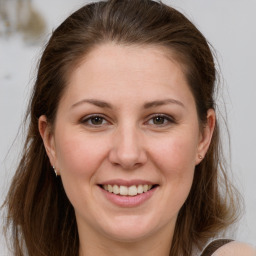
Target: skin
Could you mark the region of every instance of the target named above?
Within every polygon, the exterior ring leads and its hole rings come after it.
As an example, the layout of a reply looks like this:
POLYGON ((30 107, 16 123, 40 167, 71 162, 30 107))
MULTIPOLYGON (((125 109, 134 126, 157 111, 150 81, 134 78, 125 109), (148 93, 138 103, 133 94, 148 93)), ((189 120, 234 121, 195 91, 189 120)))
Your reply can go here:
POLYGON ((201 162, 199 155, 204 156, 210 144, 215 122, 215 114, 213 110, 208 110, 207 123, 200 129, 195 102, 179 63, 172 60, 165 50, 156 46, 123 46, 110 43, 98 46, 88 54, 70 76, 67 88, 59 104, 54 127, 48 123, 45 115, 39 118, 39 129, 52 165, 56 168, 61 176, 66 193, 75 210, 80 240, 80 255, 169 255, 177 215, 188 195, 192 184, 195 166, 201 162), (120 207, 107 200, 102 189, 97 185, 111 179, 129 180, 138 179, 146 180, 158 185, 153 194, 147 201, 135 207, 120 207), (92 114, 100 115, 102 119, 89 119, 92 114), (106 102, 111 108, 99 102, 106 102))
POLYGON ((243 243, 235 241, 230 243, 229 243, 222 247, 217 250, 213 255, 214 256, 231 256, 229 255, 236 256, 256 256, 256 248, 248 244, 243 243))

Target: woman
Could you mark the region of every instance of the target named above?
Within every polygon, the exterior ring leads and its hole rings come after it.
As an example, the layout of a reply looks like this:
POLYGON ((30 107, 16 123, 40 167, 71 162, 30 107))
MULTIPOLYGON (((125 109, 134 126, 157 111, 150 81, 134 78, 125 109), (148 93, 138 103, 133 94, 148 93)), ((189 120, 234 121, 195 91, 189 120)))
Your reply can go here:
MULTIPOLYGON (((12 227, 14 255, 76 255, 160 255, 185 256, 198 255, 213 238, 235 221, 237 212, 235 190, 229 182, 223 168, 220 152, 219 132, 214 100, 216 73, 213 57, 206 40, 193 24, 177 11, 161 3, 148 0, 111 0, 87 5, 68 17, 54 32, 45 49, 40 62, 37 78, 28 111, 29 128, 23 156, 14 178, 5 203, 8 208, 8 225, 12 227)), ((225 244, 216 250, 216 255, 255 255, 254 250, 245 244, 221 240, 225 244)), ((209 255, 209 247, 201 255, 209 255)))

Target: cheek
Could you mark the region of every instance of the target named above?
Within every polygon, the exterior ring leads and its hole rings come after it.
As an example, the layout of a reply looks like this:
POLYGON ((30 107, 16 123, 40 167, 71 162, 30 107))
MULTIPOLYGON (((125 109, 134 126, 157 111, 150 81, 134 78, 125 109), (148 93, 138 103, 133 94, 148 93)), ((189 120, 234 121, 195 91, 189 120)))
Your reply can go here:
POLYGON ((87 136, 87 137, 82 134, 74 134, 70 133, 69 136, 65 136, 65 134, 59 138, 56 148, 57 148, 57 157, 59 165, 60 170, 65 174, 75 175, 82 176, 92 176, 99 166, 103 160, 106 153, 106 148, 102 142, 103 141, 93 139, 87 136))
POLYGON ((194 175, 195 165, 195 158, 197 146, 196 142, 193 138, 184 136, 181 137, 175 136, 175 138, 165 142, 160 145, 158 143, 158 149, 159 149, 155 155, 154 161, 158 168, 162 173, 163 180, 163 184, 165 184, 166 205, 173 205, 172 209, 170 209, 171 213, 168 213, 171 215, 178 212, 184 203, 190 191, 192 184, 194 175))
POLYGON ((91 199, 91 194, 94 183, 94 178, 105 156, 107 150, 103 143, 95 138, 93 139, 87 136, 82 133, 67 132, 61 131, 56 141, 56 146, 57 160, 63 185, 67 196, 75 209, 80 209, 81 205, 87 205, 91 199))
POLYGON ((177 216, 179 211, 186 200, 188 196, 191 189, 192 184, 194 175, 195 164, 194 160, 196 145, 190 138, 183 136, 175 136, 169 139, 155 141, 154 147, 150 148, 152 149, 151 154, 154 164, 159 172, 161 172, 162 182, 162 194, 159 203, 158 211, 159 217, 162 213, 164 220, 169 220, 171 216, 177 216))
POLYGON ((154 147, 156 149, 152 155, 154 155, 154 162, 158 165, 159 169, 163 170, 166 175, 177 176, 182 176, 187 174, 193 172, 195 165, 195 159, 197 150, 197 146, 196 141, 192 138, 184 136, 173 136, 173 138, 168 139, 162 141, 158 141, 154 147))

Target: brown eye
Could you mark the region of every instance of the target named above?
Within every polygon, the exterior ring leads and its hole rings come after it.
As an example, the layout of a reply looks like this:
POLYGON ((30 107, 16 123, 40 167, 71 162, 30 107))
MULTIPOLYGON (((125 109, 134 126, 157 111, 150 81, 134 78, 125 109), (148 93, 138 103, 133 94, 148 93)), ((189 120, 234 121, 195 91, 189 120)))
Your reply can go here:
POLYGON ((165 126, 175 123, 174 119, 170 116, 161 114, 155 114, 157 115, 153 115, 147 122, 147 124, 151 125, 152 126, 157 126, 162 127, 160 126, 165 126))
POLYGON ((89 116, 81 121, 84 125, 93 127, 102 126, 107 124, 107 122, 105 118, 101 116, 96 115, 94 116, 89 116))
POLYGON ((157 117, 152 118, 154 124, 157 125, 161 125, 165 123, 166 122, 166 118, 161 116, 157 116, 157 117))
POLYGON ((92 117, 90 120, 91 124, 96 125, 101 125, 102 124, 104 119, 102 117, 96 116, 97 117, 92 117))

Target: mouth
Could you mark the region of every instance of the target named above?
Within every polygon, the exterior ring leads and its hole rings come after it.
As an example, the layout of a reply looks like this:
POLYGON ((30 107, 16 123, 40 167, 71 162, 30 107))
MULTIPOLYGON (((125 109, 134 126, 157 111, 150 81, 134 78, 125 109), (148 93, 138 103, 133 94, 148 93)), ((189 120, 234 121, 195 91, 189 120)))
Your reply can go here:
POLYGON ((146 193, 151 190, 157 187, 159 185, 155 184, 156 185, 148 184, 143 184, 127 186, 123 185, 111 184, 106 184, 102 185, 99 185, 101 188, 108 192, 116 195, 125 196, 129 196, 133 197, 141 194, 146 193))
POLYGON ((156 184, 150 181, 143 180, 137 179, 129 180, 118 179, 110 180, 97 184, 106 200, 119 207, 125 208, 136 207, 143 205, 148 201, 150 201, 150 198, 155 198, 154 195, 158 194, 157 191, 161 184, 156 184))

